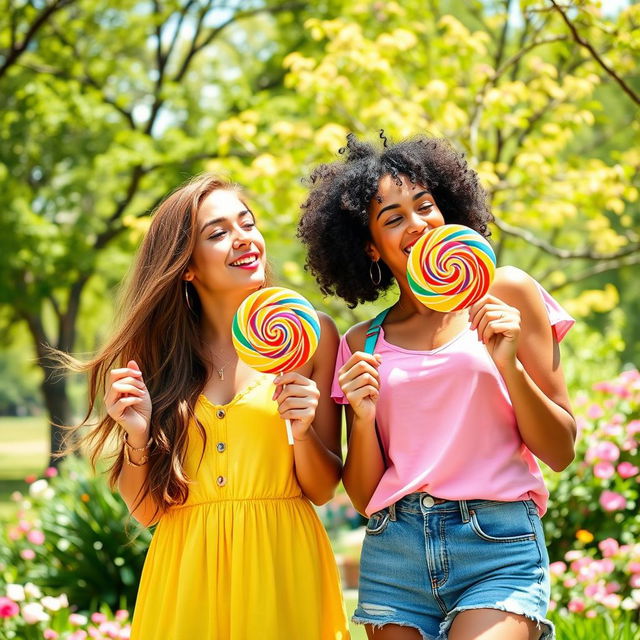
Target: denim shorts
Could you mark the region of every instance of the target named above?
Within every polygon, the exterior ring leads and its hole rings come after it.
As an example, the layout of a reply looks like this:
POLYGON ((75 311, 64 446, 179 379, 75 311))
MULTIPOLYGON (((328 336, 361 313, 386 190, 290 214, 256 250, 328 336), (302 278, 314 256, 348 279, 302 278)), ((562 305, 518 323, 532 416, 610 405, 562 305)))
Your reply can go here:
POLYGON ((362 549, 358 604, 353 617, 353 622, 377 627, 393 624, 417 628, 425 640, 445 640, 455 616, 461 611, 482 608, 496 609, 521 615, 536 622, 544 640, 554 639, 553 624, 545 618, 550 594, 548 559, 541 522, 533 501, 500 502, 487 500, 443 501, 434 504, 434 499, 426 493, 412 493, 388 508, 371 515, 362 549))

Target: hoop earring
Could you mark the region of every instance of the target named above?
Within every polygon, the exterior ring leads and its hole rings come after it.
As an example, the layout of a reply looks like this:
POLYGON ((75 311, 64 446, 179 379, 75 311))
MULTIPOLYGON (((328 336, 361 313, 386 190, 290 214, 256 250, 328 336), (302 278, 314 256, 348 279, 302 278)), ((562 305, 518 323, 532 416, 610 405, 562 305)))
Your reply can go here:
POLYGON ((378 260, 372 260, 370 266, 369 272, 371 280, 374 286, 378 286, 380 284, 382 277, 381 269, 378 260), (377 269, 377 277, 374 277, 373 266, 375 265, 377 269))
POLYGON ((194 313, 190 300, 188 290, 188 284, 186 280, 184 283, 184 292, 186 304, 189 310, 192 314, 194 313))

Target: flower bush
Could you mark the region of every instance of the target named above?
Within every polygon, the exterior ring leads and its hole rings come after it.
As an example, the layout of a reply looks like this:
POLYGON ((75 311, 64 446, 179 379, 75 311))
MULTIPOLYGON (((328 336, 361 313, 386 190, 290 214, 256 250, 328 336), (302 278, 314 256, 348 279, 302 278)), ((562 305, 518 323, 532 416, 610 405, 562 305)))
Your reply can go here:
POLYGON ((7 640, 85 640, 89 639, 96 640, 125 639, 130 637, 129 611, 121 609, 112 614, 107 606, 88 615, 75 613, 64 593, 58 596, 44 595, 40 588, 31 583, 22 584, 11 583, 4 586, 4 590, 0 590, 0 636, 7 640))
POLYGON ((66 593, 70 601, 81 610, 90 610, 104 603, 113 610, 134 604, 140 575, 150 538, 150 531, 139 529, 130 517, 126 506, 120 498, 109 489, 104 476, 93 474, 87 463, 71 456, 63 465, 59 475, 55 469, 48 470, 43 479, 27 478, 30 482, 26 496, 16 492, 13 497, 18 507, 16 516, 0 534, 0 590, 3 584, 31 582, 54 593, 66 593))
POLYGON ((595 549, 598 542, 610 537, 624 544, 633 544, 640 536, 640 514, 638 510, 638 501, 640 489, 640 372, 629 369, 613 380, 596 384, 589 396, 581 393, 574 401, 579 429, 575 462, 561 474, 547 473, 546 478, 551 496, 548 513, 543 520, 551 559, 561 559, 573 546, 580 530, 598 538, 589 541, 595 549))
POLYGON ((640 372, 629 369, 610 381, 597 383, 589 395, 580 394, 574 403, 579 431, 575 462, 561 474, 546 473, 551 496, 548 513, 543 520, 551 559, 552 595, 551 607, 557 614, 599 620, 602 624, 625 625, 630 638, 637 637, 640 605, 640 515, 637 510, 640 490, 640 372))
POLYGON ((565 553, 565 559, 551 563, 550 570, 552 577, 552 608, 565 608, 568 612, 580 614, 593 618, 604 613, 620 610, 634 611, 640 608, 640 543, 629 545, 620 545, 614 538, 608 538, 599 542, 597 552, 593 548, 586 550, 575 549, 565 553))

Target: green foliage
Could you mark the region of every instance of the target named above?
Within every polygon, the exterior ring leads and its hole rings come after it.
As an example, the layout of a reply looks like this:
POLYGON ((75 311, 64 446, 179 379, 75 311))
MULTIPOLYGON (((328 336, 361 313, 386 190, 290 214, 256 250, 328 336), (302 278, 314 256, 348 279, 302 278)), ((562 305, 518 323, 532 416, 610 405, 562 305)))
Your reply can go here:
POLYGON ((82 610, 89 610, 103 603, 114 609, 127 605, 133 606, 140 576, 150 538, 149 530, 139 529, 129 516, 127 508, 119 496, 109 490, 104 475, 94 476, 85 462, 75 458, 66 459, 60 475, 54 475, 49 481, 42 479, 31 484, 28 498, 18 513, 17 521, 6 529, 6 538, 0 542, 1 579, 6 583, 31 581, 54 593, 65 593, 72 602, 82 610))
MULTIPOLYGON (((45 341, 68 350, 93 350, 110 324, 112 290, 123 275, 147 223, 150 208, 185 178, 207 167, 245 184, 257 207, 278 281, 301 291, 335 318, 342 330, 371 313, 365 308, 350 311, 338 300, 324 300, 305 270, 303 250, 292 239, 305 188, 300 179, 316 163, 335 159, 348 131, 375 138, 382 127, 392 139, 427 131, 450 138, 467 156, 488 190, 498 220, 493 230, 500 261, 522 267, 565 300, 579 298, 578 315, 597 329, 607 324, 606 314, 617 307, 632 318, 637 316, 637 301, 622 294, 636 282, 640 248, 636 230, 640 217, 640 123, 631 93, 638 93, 639 4, 606 13, 595 0, 560 3, 576 32, 604 61, 607 71, 587 48, 576 43, 572 30, 551 3, 489 1, 395 2, 330 0, 322 3, 220 3, 209 13, 203 3, 75 0, 65 3, 40 26, 29 43, 0 76, 0 306, 4 311, 0 324, 20 323, 29 328, 34 346, 45 341), (604 295, 581 295, 587 290, 605 290, 604 295)), ((8 59, 39 13, 36 3, 13 3, 0 17, 0 59, 8 59)), ((628 361, 640 356, 640 324, 622 321, 618 325, 628 361)))
POLYGON ((563 614, 551 614, 550 619, 555 623, 557 640, 635 640, 640 632, 640 628, 637 621, 635 621, 630 613, 627 612, 620 616, 602 615, 592 618, 587 618, 563 614))
POLYGON ((575 462, 561 474, 547 473, 546 481, 552 498, 544 521, 551 559, 560 559, 573 545, 576 533, 582 529, 598 537, 596 541, 611 537, 625 543, 633 543, 640 535, 640 515, 637 507, 640 487, 637 481, 640 471, 640 374, 636 369, 621 373, 615 380, 596 384, 589 394, 581 393, 575 400, 579 432, 575 462))

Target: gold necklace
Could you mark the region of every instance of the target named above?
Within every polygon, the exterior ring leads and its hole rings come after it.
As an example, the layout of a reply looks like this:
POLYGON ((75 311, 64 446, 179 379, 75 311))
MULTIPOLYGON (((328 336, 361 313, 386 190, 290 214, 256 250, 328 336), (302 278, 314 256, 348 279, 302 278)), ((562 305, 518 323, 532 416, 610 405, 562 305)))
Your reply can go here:
MULTIPOLYGON (((218 375, 220 380, 223 381, 224 379, 224 370, 227 365, 230 364, 236 354, 235 351, 232 356, 226 360, 222 366, 218 368, 215 364, 213 365, 218 375)), ((214 356, 218 359, 218 354, 214 352, 214 356)))

